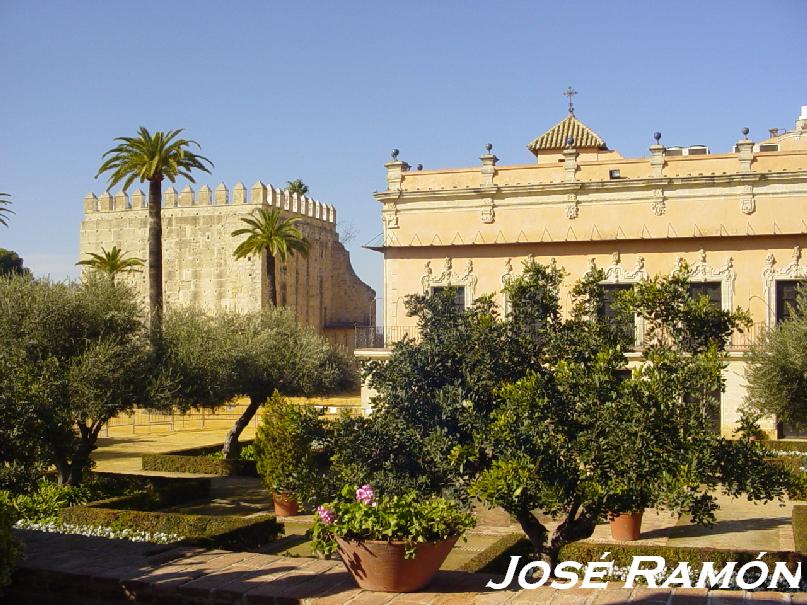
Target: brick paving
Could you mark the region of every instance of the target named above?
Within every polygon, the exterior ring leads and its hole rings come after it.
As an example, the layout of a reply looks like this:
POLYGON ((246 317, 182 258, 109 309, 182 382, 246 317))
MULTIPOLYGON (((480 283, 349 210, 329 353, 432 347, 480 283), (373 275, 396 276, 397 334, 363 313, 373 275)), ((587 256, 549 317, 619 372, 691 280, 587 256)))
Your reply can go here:
POLYGON ((441 571, 433 583, 422 592, 407 594, 378 593, 358 589, 340 562, 303 558, 290 558, 267 554, 148 544, 88 537, 17 531, 26 546, 26 557, 15 573, 14 581, 2 602, 17 605, 43 604, 88 605, 139 603, 174 605, 255 605, 263 604, 346 605, 604 605, 623 603, 678 605, 703 605, 807 603, 805 593, 747 593, 738 591, 672 590, 642 588, 628 589, 616 584, 604 590, 574 588, 566 590, 551 589, 492 591, 486 590, 487 575, 447 571, 441 571))

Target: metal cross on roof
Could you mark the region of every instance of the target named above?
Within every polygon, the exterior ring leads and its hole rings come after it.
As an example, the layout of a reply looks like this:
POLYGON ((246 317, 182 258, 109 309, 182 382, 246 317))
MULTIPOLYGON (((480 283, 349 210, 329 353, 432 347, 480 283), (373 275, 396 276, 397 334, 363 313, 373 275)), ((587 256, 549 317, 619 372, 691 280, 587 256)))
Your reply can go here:
POLYGON ((568 97, 568 103, 569 105, 568 110, 570 114, 574 115, 574 111, 573 98, 574 95, 578 94, 570 85, 563 94, 563 95, 568 97))

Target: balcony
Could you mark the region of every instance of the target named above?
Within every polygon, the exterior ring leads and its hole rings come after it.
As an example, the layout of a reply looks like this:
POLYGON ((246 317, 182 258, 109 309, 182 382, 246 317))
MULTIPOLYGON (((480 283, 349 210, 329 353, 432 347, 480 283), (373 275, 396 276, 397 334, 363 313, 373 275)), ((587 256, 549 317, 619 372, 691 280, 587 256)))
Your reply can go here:
MULTIPOLYGON (((390 349, 397 342, 407 337, 419 339, 419 328, 415 326, 356 326, 355 331, 355 349, 371 349, 381 350, 390 349)), ((727 348, 728 352, 744 352, 749 350, 763 335, 768 326, 763 322, 757 322, 742 332, 736 331, 731 335, 727 348)), ((641 351, 648 342, 641 336, 635 350, 641 351)))

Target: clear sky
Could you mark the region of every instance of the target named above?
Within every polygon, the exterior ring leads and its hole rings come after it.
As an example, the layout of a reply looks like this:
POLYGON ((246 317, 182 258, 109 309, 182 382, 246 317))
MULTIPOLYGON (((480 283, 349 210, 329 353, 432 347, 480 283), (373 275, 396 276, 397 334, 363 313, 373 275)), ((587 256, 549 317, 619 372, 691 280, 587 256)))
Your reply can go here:
POLYGON ((104 190, 104 182, 94 180, 100 157, 116 136, 134 134, 140 124, 154 130, 184 127, 216 164, 212 175, 201 175, 199 183, 253 184, 257 179, 279 186, 295 178, 304 179, 316 199, 337 205, 339 221, 354 226, 357 237, 348 245, 358 275, 381 293, 381 256, 360 247, 381 232, 379 207, 371 193, 386 186, 383 164, 396 146, 403 160, 429 168, 476 165, 485 143, 491 142, 503 165, 531 162, 525 144, 566 115, 565 87, 576 88, 576 115, 625 156, 645 155, 657 129, 667 145, 707 144, 715 151, 728 151, 745 125, 758 140, 772 127, 792 128, 800 107, 807 103, 807 0, 717 0, 693 2, 589 1, 454 1, 362 2, 176 1, 0 0, 0 191, 11 193, 15 212, 7 229, 0 227, 0 246, 18 251, 35 273, 60 278, 75 276, 83 195, 104 190))

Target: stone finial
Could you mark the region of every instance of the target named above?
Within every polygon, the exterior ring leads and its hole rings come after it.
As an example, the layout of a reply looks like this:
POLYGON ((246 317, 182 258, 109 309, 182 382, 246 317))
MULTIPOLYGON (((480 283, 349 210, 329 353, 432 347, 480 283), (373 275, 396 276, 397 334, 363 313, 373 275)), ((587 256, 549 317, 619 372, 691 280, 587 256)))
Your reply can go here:
POLYGON ((259 179, 251 188, 251 200, 252 204, 266 204, 268 196, 267 197, 268 191, 266 186, 259 179))
POLYGON ((247 203, 247 199, 246 188, 243 182, 237 182, 233 189, 232 202, 234 204, 243 204, 247 203))
POLYGON ((483 186, 493 186, 495 182, 493 182, 496 172, 495 167, 498 159, 492 152, 493 144, 487 144, 485 148, 487 152, 479 157, 482 163, 481 173, 482 175, 482 182, 483 186))
POLYGON ((89 192, 84 198, 84 214, 94 213, 98 211, 98 199, 93 192, 89 192))
POLYGON ((108 212, 113 210, 113 199, 108 191, 105 191, 98 196, 98 206, 100 212, 108 212))
POLYGON ((565 182, 576 182, 577 162, 578 153, 576 149, 572 147, 563 149, 564 161, 564 178, 565 182))
POLYGON ((163 206, 167 208, 174 207, 178 206, 178 199, 176 190, 173 186, 169 186, 163 194, 163 206))
POLYGON ((659 178, 663 176, 663 171, 665 163, 665 147, 659 144, 660 135, 655 144, 650 146, 649 150, 651 154, 650 160, 651 172, 651 176, 655 178, 659 178))
POLYGON ((214 201, 215 205, 227 205, 229 201, 229 193, 228 189, 222 181, 215 189, 214 194, 214 201))
POLYGON ((179 206, 184 207, 194 206, 194 190, 188 183, 181 191, 179 195, 179 206))
POLYGON ((208 206, 212 204, 212 192, 210 188, 207 184, 203 184, 199 189, 197 193, 197 205, 202 206, 208 206))
POLYGON ((136 189, 131 196, 131 207, 134 209, 142 209, 147 207, 146 197, 144 191, 141 189, 136 189))
POLYGON ((129 209, 129 201, 127 193, 121 189, 115 194, 114 199, 114 208, 116 211, 120 211, 129 209))

